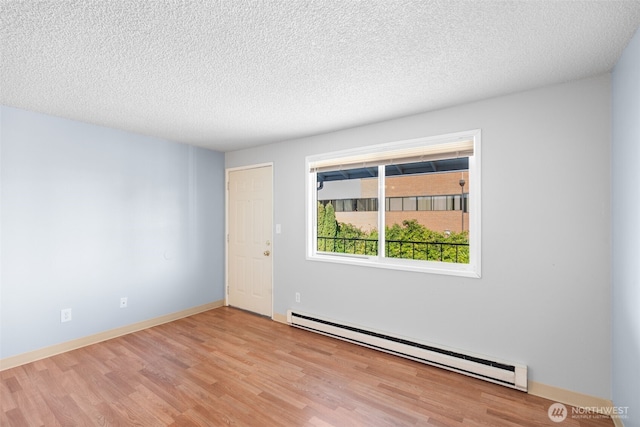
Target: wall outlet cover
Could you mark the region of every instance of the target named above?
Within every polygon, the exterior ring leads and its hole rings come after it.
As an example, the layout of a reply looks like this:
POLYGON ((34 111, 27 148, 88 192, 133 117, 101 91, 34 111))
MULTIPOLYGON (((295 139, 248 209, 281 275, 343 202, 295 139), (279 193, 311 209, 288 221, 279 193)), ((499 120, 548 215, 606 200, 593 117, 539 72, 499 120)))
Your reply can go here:
POLYGON ((61 323, 63 323, 68 322, 72 320, 72 309, 70 308, 66 308, 68 309, 62 309, 61 312, 61 323))

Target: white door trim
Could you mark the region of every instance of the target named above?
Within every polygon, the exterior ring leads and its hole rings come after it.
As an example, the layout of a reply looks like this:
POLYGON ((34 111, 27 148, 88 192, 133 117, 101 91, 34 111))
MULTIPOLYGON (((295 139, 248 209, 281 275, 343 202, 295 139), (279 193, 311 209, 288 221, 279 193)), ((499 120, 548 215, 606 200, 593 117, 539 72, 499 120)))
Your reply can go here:
MULTIPOLYGON (((225 254, 225 272, 224 305, 229 306, 229 176, 230 172, 268 167, 271 167, 272 179, 272 218, 275 218, 274 213, 274 202, 273 204, 274 194, 273 190, 274 186, 274 162, 269 162, 237 167, 225 168, 225 254)), ((272 266, 271 271, 271 284, 272 288, 271 299, 271 319, 273 319, 274 311, 273 309, 274 305, 275 284, 273 278, 273 256, 271 256, 271 262, 272 266)), ((272 255, 276 249, 273 237, 273 221, 272 223, 271 237, 272 255)))

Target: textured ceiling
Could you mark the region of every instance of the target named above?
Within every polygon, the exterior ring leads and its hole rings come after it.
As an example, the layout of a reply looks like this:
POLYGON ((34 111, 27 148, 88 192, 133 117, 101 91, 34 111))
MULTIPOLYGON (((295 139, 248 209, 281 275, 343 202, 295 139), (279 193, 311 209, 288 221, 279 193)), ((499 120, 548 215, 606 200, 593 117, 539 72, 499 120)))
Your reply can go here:
POLYGON ((225 151, 341 129, 546 85, 587 77, 610 71, 640 23, 640 1, 572 1, 276 0, 211 1, 207 0, 64 0, 58 1, 0 0, 0 100, 2 104, 225 151))

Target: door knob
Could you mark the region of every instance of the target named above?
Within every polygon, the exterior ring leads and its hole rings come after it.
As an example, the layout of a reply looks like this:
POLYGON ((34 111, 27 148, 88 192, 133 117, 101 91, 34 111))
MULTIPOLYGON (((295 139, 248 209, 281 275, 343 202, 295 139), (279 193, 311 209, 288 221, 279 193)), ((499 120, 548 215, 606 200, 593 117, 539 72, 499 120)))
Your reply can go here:
POLYGON ((268 256, 270 255, 270 251, 268 250, 267 250, 263 252, 264 256, 268 256))

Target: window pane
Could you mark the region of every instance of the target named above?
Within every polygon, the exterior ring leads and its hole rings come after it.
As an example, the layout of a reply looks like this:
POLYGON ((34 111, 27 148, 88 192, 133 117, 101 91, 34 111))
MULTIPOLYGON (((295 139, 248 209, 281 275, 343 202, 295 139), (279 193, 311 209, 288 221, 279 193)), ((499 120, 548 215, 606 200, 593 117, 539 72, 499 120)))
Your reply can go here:
MULTIPOLYGON (((390 209, 385 219, 386 228, 385 237, 385 257, 416 260, 458 263, 469 263, 469 249, 468 234, 463 233, 466 228, 465 215, 461 208, 460 184, 461 176, 467 177, 468 173, 464 170, 456 170, 436 172, 430 161, 420 163, 385 166, 385 191, 390 203, 390 209), (402 200, 402 213, 399 208, 399 200, 402 200)), ((469 162, 455 159, 459 163, 451 166, 466 168, 469 162)))
POLYGON ((402 198, 389 198, 390 208, 389 210, 392 211, 402 211, 402 198))
POLYGON ((419 211, 428 211, 432 210, 432 198, 428 196, 420 196, 422 197, 417 197, 417 206, 419 211))
POLYGON ((460 195, 456 195, 454 196, 453 197, 453 203, 452 210, 455 210, 460 211, 461 209, 461 199, 460 195))
POLYGON ((433 210, 442 211, 447 210, 447 206, 446 201, 447 203, 447 197, 445 196, 435 196, 431 199, 433 199, 433 210))
POLYGON ((316 249, 318 252, 355 254, 356 255, 377 255, 378 244, 376 236, 372 237, 372 233, 377 233, 378 216, 377 207, 377 198, 371 198, 377 196, 378 180, 377 168, 343 170, 338 174, 327 175, 317 174, 317 194, 318 208, 316 217, 317 237, 316 249), (323 207, 323 200, 336 200, 336 209, 332 209, 330 203, 323 207))
POLYGON ((447 196, 447 209, 445 210, 455 210, 454 205, 455 200, 456 196, 447 196))
POLYGON ((404 198, 403 199, 403 211, 413 211, 417 210, 416 207, 416 197, 406 197, 404 198))
POLYGON ((343 211, 345 212, 349 212, 353 211, 353 200, 351 199, 347 199, 343 200, 343 211))
POLYGON ((376 211, 377 209, 377 199, 371 198, 360 198, 362 199, 357 199, 356 205, 358 213, 359 212, 365 212, 376 211))

